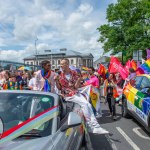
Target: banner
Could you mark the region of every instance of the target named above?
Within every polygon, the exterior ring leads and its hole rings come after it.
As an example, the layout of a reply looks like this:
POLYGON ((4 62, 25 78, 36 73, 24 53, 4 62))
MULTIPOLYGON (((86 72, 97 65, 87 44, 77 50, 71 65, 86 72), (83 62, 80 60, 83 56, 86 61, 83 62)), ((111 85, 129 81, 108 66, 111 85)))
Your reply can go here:
POLYGON ((111 56, 110 62, 108 70, 109 73, 117 73, 119 71, 119 67, 121 64, 121 63, 118 58, 117 58, 113 56, 111 56))
POLYGON ((108 68, 109 73, 118 73, 119 72, 122 78, 125 79, 128 77, 128 73, 124 68, 118 58, 112 56, 110 61, 109 70, 108 68))
POLYGON ((118 73, 119 72, 121 76, 124 80, 128 77, 128 73, 121 64, 119 67, 118 73))
POLYGON ((129 75, 129 68, 131 68, 132 67, 131 62, 132 61, 128 60, 125 65, 124 68, 129 75))

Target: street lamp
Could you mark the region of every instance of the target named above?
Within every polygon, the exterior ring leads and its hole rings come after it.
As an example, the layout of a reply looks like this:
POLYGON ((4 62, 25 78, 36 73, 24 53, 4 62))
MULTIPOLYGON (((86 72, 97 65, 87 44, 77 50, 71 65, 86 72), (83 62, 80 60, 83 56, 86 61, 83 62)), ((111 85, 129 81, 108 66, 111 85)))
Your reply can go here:
POLYGON ((36 56, 36 65, 38 65, 38 55, 36 43, 38 40, 37 36, 35 40, 35 44, 36 56))

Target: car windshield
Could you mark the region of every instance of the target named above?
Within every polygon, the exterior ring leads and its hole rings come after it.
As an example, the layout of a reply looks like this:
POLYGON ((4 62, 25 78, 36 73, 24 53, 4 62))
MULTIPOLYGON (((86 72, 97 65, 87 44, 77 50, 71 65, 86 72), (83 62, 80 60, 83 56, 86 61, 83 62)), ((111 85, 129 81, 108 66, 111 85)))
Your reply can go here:
MULTIPOLYGON (((6 131, 11 128, 22 123, 23 122, 53 107, 54 105, 54 98, 53 96, 38 94, 20 93, 0 93, 0 116, 2 119, 4 123, 4 131, 6 131)), ((35 131, 42 136, 46 136, 51 134, 52 124, 53 119, 50 120, 39 126, 39 125, 31 131, 30 130, 30 134, 34 129, 34 134, 35 132, 35 131)))

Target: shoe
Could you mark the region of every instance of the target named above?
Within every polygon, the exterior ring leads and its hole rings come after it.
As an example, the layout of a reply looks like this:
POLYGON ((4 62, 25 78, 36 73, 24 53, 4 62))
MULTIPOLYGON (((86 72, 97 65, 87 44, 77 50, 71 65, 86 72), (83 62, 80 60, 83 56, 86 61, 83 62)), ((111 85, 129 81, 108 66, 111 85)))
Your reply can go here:
POLYGON ((87 125, 87 130, 91 133, 93 133, 93 129, 96 128, 100 128, 100 125, 96 122, 92 123, 94 122, 88 122, 87 125))
POLYGON ((94 127, 92 133, 101 134, 109 134, 109 132, 101 127, 95 128, 97 127, 94 127))
POLYGON ((97 112, 95 117, 98 118, 102 117, 102 115, 98 113, 97 112))
POLYGON ((113 116, 113 120, 116 120, 118 118, 115 116, 113 116))
POLYGON ((109 117, 112 117, 112 113, 110 113, 109 117))

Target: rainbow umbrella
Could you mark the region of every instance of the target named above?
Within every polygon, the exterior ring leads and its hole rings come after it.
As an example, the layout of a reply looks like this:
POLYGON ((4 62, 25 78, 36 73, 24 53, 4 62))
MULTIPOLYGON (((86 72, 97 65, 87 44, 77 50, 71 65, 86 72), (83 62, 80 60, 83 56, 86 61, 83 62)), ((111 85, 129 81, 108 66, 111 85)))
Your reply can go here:
POLYGON ((29 67, 27 66, 23 66, 18 69, 19 70, 26 70, 30 71, 33 70, 29 67))

